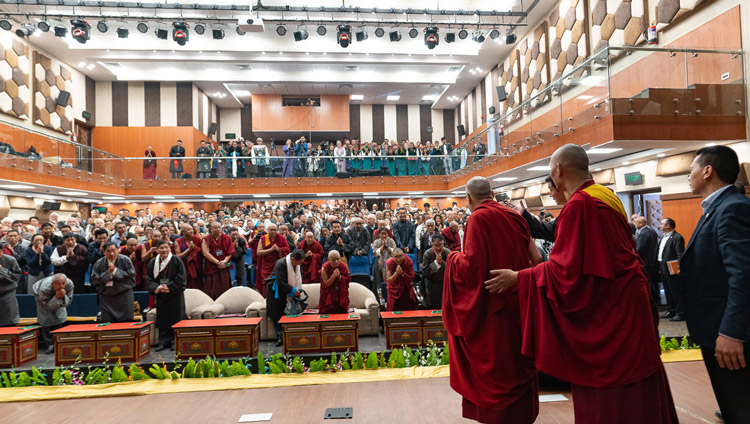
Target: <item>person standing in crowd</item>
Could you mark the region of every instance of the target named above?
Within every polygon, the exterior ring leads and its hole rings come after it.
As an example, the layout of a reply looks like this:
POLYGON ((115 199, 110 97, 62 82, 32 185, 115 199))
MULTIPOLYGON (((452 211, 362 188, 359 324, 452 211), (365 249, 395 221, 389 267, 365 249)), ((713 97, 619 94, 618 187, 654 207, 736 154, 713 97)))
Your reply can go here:
POLYGON ((659 286, 658 269, 656 260, 658 245, 658 236, 655 230, 648 225, 646 218, 642 216, 638 216, 635 220, 636 231, 635 238, 637 252, 645 266, 646 275, 649 281, 651 296, 652 301, 656 304, 660 304, 659 286))
POLYGON ((196 164, 196 171, 198 179, 204 179, 210 177, 211 169, 211 156, 213 156, 213 152, 209 145, 207 144, 205 140, 201 140, 200 145, 196 151, 196 156, 205 159, 197 159, 196 164))
POLYGON ((161 351, 168 348, 173 349, 174 334, 172 326, 186 318, 185 308, 184 293, 186 286, 186 271, 182 260, 171 252, 169 244, 162 239, 157 245, 158 255, 149 261, 146 274, 146 282, 148 290, 154 295, 157 311, 155 324, 159 331, 159 345, 156 351, 161 351))
POLYGON ((672 424, 678 421, 666 373, 660 358, 658 320, 654 306, 650 300, 648 281, 642 270, 624 208, 618 198, 610 189, 594 183, 589 176, 589 161, 584 148, 574 144, 568 144, 556 150, 550 161, 551 175, 557 188, 568 196, 568 201, 558 216, 556 243, 547 261, 525 270, 504 269, 491 271, 492 278, 485 283, 490 293, 511 293, 517 285, 520 303, 523 341, 521 353, 534 361, 538 370, 571 383, 575 420, 582 423, 635 423, 672 424))
POLYGON ((340 254, 333 249, 328 256, 328 260, 323 266, 320 279, 321 281, 320 289, 319 312, 322 314, 334 314, 347 313, 349 306, 349 286, 351 279, 350 273, 348 267, 341 260, 340 254))
POLYGON ((282 176, 285 178, 289 178, 294 176, 295 164, 295 158, 294 160, 295 151, 294 147, 292 143, 291 139, 287 139, 282 149, 284 156, 282 168, 282 176))
POLYGON ((210 232, 202 241, 202 251, 204 259, 204 266, 203 291, 215 300, 231 287, 231 282, 229 270, 231 258, 234 252, 234 244, 229 236, 221 232, 221 224, 217 221, 213 221, 209 227, 210 232))
POLYGON ((680 260, 680 274, 685 290, 685 311, 688 329, 695 343, 700 345, 704 362, 720 409, 718 413, 727 424, 747 423, 750 416, 750 320, 750 222, 750 199, 733 186, 740 172, 738 156, 730 147, 718 145, 699 149, 691 165, 689 180, 691 192, 704 198, 701 204, 703 213, 680 260))
POLYGON ((418 308, 417 300, 413 285, 414 277, 414 272, 413 263, 409 257, 405 255, 404 250, 397 248, 392 251, 392 257, 386 261, 387 275, 387 302, 386 311, 393 311, 414 310, 418 308))
POLYGON ((88 262, 91 266, 104 256, 104 245, 107 241, 108 237, 108 233, 106 229, 102 228, 97 228, 99 229, 94 230, 94 241, 91 242, 88 247, 88 262))
POLYGON ((300 250, 296 250, 291 253, 280 258, 275 262, 272 273, 275 277, 274 283, 268 288, 267 305, 267 316, 273 323, 277 339, 276 346, 282 346, 283 342, 282 338, 283 334, 282 327, 279 321, 284 314, 287 303, 287 298, 300 297, 300 292, 297 286, 301 287, 301 275, 300 266, 304 260, 304 253, 300 250))
POLYGON ((335 157, 335 165, 337 173, 347 173, 346 164, 346 148, 342 144, 340 140, 336 141, 336 146, 333 152, 333 156, 335 157))
MULTIPOLYGON (((535 239, 539 239, 551 242, 554 242, 555 237, 556 219, 548 222, 540 220, 534 217, 525 207, 522 199, 517 205, 506 201, 505 205, 520 214, 526 221, 529 226, 531 237, 535 239)), ((557 205, 563 206, 567 201, 563 193, 558 191, 550 176, 546 176, 545 182, 548 186, 550 195, 557 205)))
POLYGON ((678 273, 675 273, 670 270, 670 262, 679 262, 685 250, 685 241, 681 234, 675 231, 675 221, 670 218, 664 218, 661 222, 660 230, 663 232, 663 236, 659 243, 658 247, 657 262, 662 281, 664 285, 666 300, 667 298, 668 309, 662 318, 670 318, 670 321, 684 321, 684 292, 680 278, 678 273))
POLYGON ((240 236, 238 227, 231 227, 229 231, 229 235, 234 245, 234 251, 231 257, 231 261, 235 268, 235 280, 232 285, 243 286, 247 285, 245 278, 245 254, 247 250, 247 245, 246 240, 240 236))
POLYGON ((182 232, 182 236, 175 241, 174 247, 175 253, 183 262, 186 269, 186 288, 203 290, 203 279, 202 279, 204 263, 202 247, 202 238, 196 235, 192 226, 188 224, 182 224, 181 228, 182 232))
MULTIPOLYGON (((141 291, 146 289, 146 288, 143 276, 145 269, 142 264, 142 247, 134 236, 127 239, 127 240, 124 246, 120 247, 120 254, 128 257, 132 262, 136 272, 134 291, 141 291)), ((77 286, 76 288, 76 292, 81 293, 77 286)))
POLYGON ((397 247, 405 253, 414 253, 416 238, 416 233, 414 223, 411 221, 407 220, 407 213, 406 208, 398 208, 398 219, 392 226, 393 237, 397 247))
POLYGON ((228 169, 228 162, 225 158, 229 157, 227 151, 221 143, 217 143, 214 153, 211 165, 213 174, 216 178, 223 179, 227 177, 228 169))
POLYGON ((373 274, 373 287, 377 288, 381 286, 381 283, 387 280, 387 270, 386 263, 392 256, 393 251, 397 248, 394 240, 390 238, 388 229, 384 227, 379 227, 377 231, 378 237, 372 244, 373 253, 375 257, 375 264, 373 274))
MULTIPOLYGON (((150 180, 156 179, 157 160, 153 159, 145 159, 143 162, 143 179, 150 180)), ((148 146, 144 153, 144 157, 149 158, 154 158, 158 155, 153 151, 151 146, 148 146)))
POLYGON ((19 308, 16 295, 19 284, 23 276, 23 272, 13 256, 5 254, 0 254, 0 327, 11 326, 15 326, 20 320, 19 308))
POLYGON ((296 248, 303 251, 305 255, 304 261, 301 266, 302 274, 302 280, 303 284, 307 284, 320 283, 320 273, 324 252, 323 248, 318 241, 315 240, 314 233, 311 231, 307 231, 304 236, 304 240, 300 241, 296 248))
POLYGON ((442 307, 443 292, 446 263, 450 250, 444 247, 444 239, 439 234, 435 234, 432 238, 430 247, 425 249, 422 259, 422 276, 426 293, 427 307, 437 309, 442 307))
POLYGON ((355 218, 352 222, 351 226, 347 232, 347 235, 352 245, 352 256, 369 256, 371 244, 371 240, 370 233, 362 227, 364 222, 362 218, 355 218))
POLYGON ((337 220, 331 221, 331 232, 330 236, 326 238, 324 248, 327 256, 331 250, 335 250, 339 252, 341 259, 346 263, 352 252, 352 246, 350 238, 342 231, 342 223, 337 220))
POLYGON ((100 317, 101 322, 125 322, 132 321, 134 316, 134 298, 133 289, 135 285, 135 270, 134 266, 128 257, 119 254, 119 250, 113 242, 106 242, 103 247, 104 256, 96 262, 92 268, 91 277, 91 284, 97 288, 99 295, 100 317))
POLYGON ((44 236, 41 234, 35 234, 32 238, 30 246, 26 249, 25 256, 28 272, 26 293, 31 294, 31 288, 36 281, 51 275, 54 269, 51 261, 51 257, 54 251, 54 247, 49 245, 44 245, 44 236))
POLYGON ((285 237, 278 233, 278 228, 276 224, 270 224, 267 228, 267 233, 263 235, 256 234, 257 244, 258 267, 256 269, 256 287, 263 296, 267 298, 267 288, 264 281, 273 274, 275 266, 278 260, 288 255, 291 250, 285 237))
POLYGON ((480 138, 476 143, 473 148, 474 160, 473 162, 477 162, 484 158, 486 154, 487 150, 486 146, 482 141, 480 138))
MULTIPOLYGON (((494 201, 490 183, 485 177, 474 177, 466 185, 466 198, 472 213, 468 229, 466 249, 449 254, 445 271, 446 278, 443 296, 443 318, 449 335, 451 387, 463 397, 462 408, 464 417, 484 423, 533 423, 538 413, 538 385, 533 360, 522 355, 521 320, 517 290, 509 290, 500 294, 486 294, 483 283, 493 269, 506 268, 517 270, 528 268, 533 258, 539 259, 538 254, 531 256, 536 250, 522 217, 494 201), (483 357, 482 364, 471 365, 473 357, 483 357)), ((440 244, 436 235, 432 252, 445 252, 435 248, 440 244)), ((434 261, 431 266, 438 269, 434 261)))
POLYGON ((73 282, 77 293, 85 293, 85 275, 88 270, 88 249, 82 245, 77 244, 75 235, 71 233, 65 233, 63 236, 63 243, 54 249, 50 259, 56 273, 65 275, 73 282))
POLYGON ((56 273, 53 275, 45 278, 38 281, 33 285, 32 290, 36 303, 37 317, 37 322, 41 327, 41 340, 46 346, 46 353, 50 354, 54 352, 54 340, 51 332, 64 326, 67 320, 67 307, 73 302, 74 287, 74 283, 62 273, 56 273))
MULTIPOLYGON (((421 256, 427 251, 431 248, 433 241, 434 236, 439 234, 436 230, 436 225, 434 219, 426 219, 424 226, 424 232, 419 239, 419 245, 417 246, 421 261, 421 256)), ((445 241, 441 236, 442 241, 445 241)))
POLYGON ((258 171, 258 176, 262 178, 266 177, 267 169, 269 165, 269 160, 268 158, 270 155, 267 148, 263 143, 263 139, 259 137, 256 139, 256 143, 252 150, 253 163, 257 166, 258 171))
MULTIPOLYGON (((7 232, 5 237, 6 241, 2 248, 2 253, 14 257, 22 273, 21 279, 18 282, 17 294, 21 294, 25 293, 27 287, 26 284, 26 273, 27 271, 25 255, 26 249, 19 240, 20 238, 18 231, 14 229, 12 229, 7 232)), ((26 245, 30 245, 29 240, 26 245)))
POLYGON ((184 170, 183 167, 183 163, 182 159, 175 159, 178 158, 182 158, 186 156, 186 153, 182 140, 177 140, 177 144, 171 147, 169 153, 169 158, 175 158, 170 160, 170 171, 172 179, 178 179, 181 177, 184 170))
POLYGON ((461 239, 459 225, 456 221, 451 221, 448 227, 444 228, 441 233, 446 243, 446 247, 455 252, 457 251, 461 251, 462 249, 461 239))

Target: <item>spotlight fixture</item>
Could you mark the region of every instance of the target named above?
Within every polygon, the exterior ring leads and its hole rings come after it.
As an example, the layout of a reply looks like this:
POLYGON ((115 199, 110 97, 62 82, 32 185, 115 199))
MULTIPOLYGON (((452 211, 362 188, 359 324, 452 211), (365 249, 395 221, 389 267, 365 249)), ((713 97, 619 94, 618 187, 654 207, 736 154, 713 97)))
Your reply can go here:
POLYGON ((379 38, 381 38, 384 36, 385 32, 383 28, 381 27, 377 27, 375 31, 375 35, 379 38))
POLYGON ((511 45, 515 43, 517 40, 517 36, 514 34, 509 34, 507 35, 506 36, 506 43, 507 45, 511 45))
POLYGON ((409 31, 408 33, 410 37, 411 38, 413 39, 417 37, 418 35, 418 31, 416 28, 412 27, 409 31))
POLYGON ((45 20, 43 21, 38 22, 37 26, 41 31, 46 33, 47 32, 50 30, 50 25, 48 21, 45 20))
POLYGON ((348 47, 351 42, 351 32, 352 28, 351 25, 345 24, 341 24, 337 26, 337 43, 343 48, 348 47))
POLYGON ((326 35, 327 31, 327 28, 323 25, 319 25, 316 31, 318 35, 322 36, 326 35))
POLYGON ((239 36, 243 36, 246 35, 246 31, 243 31, 240 26, 237 26, 236 28, 236 32, 239 36))
POLYGON ((490 38, 493 39, 493 40, 498 38, 500 34, 500 32, 496 29, 492 29, 489 34, 490 38))
POLYGON ((108 30, 108 24, 105 22, 107 21, 99 21, 97 24, 97 28, 100 33, 106 33, 108 30))
POLYGON ((458 35, 458 37, 462 40, 466 39, 468 36, 468 31, 462 28, 459 32, 458 35))
POLYGON ((438 34, 439 30, 437 27, 432 26, 424 28, 424 33, 425 31, 424 41, 428 48, 429 49, 434 49, 439 43, 439 38, 438 34))
POLYGON ((279 25, 278 27, 277 25, 276 31, 279 36, 283 36, 287 33, 287 29, 283 25, 279 25))
POLYGON ((84 45, 90 38, 90 25, 87 21, 83 20, 71 20, 72 29, 71 30, 71 34, 75 40, 84 45))
POLYGON ((402 37, 400 31, 399 31, 395 29, 393 31, 389 32, 389 37, 391 42, 396 42, 400 41, 402 37))
POLYGON ((166 40, 168 36, 168 30, 163 28, 156 28, 155 30, 155 34, 158 39, 161 39, 166 40))
POLYGON ((357 42, 361 42, 368 39, 368 33, 367 33, 365 28, 359 28, 361 29, 355 33, 357 42))
POLYGON ((27 38, 33 34, 36 29, 35 25, 30 24, 26 23, 28 24, 24 24, 19 28, 15 31, 16 35, 20 38, 27 38))
POLYGON ((205 33, 205 25, 201 23, 197 23, 194 28, 194 30, 197 34, 202 35, 205 33))
POLYGON ((127 26, 124 25, 117 28, 117 33, 118 37, 123 39, 128 38, 129 34, 129 28, 128 30, 127 26))
POLYGON ((189 25, 185 22, 173 22, 173 26, 172 37, 175 42, 179 45, 184 46, 189 39, 189 29, 188 31, 189 25))
POLYGON ((309 35, 307 30, 303 28, 298 28, 298 30, 292 33, 295 41, 299 42, 307 39, 309 35))
POLYGON ((486 38, 484 34, 481 30, 475 30, 472 34, 472 40, 478 43, 482 43, 484 42, 486 38))
POLYGON ((62 24, 59 24, 54 26, 54 35, 61 38, 66 36, 67 34, 67 27, 62 24))
POLYGON ((445 35, 445 39, 446 43, 451 43, 455 42, 456 37, 456 33, 454 32, 450 32, 445 35))
POLYGON ((4 19, 0 20, 0 28, 7 31, 8 30, 12 29, 12 23, 7 19, 4 19))
POLYGON ((213 39, 218 40, 220 40, 224 38, 225 34, 224 30, 220 28, 214 28, 213 27, 212 32, 213 39))
POLYGON ((149 25, 145 22, 139 22, 137 25, 137 30, 141 33, 147 33, 149 29, 149 25))

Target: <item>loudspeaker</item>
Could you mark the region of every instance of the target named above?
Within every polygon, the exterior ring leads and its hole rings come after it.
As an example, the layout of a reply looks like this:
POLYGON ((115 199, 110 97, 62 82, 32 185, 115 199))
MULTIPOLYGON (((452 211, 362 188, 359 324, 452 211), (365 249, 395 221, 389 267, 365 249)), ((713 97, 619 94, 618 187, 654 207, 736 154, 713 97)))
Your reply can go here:
POLYGON ((497 94, 499 103, 500 102, 505 101, 507 98, 507 94, 506 94, 504 86, 497 86, 496 89, 497 94))
POLYGON ((42 209, 45 211, 55 211, 60 210, 61 203, 57 202, 43 202, 42 209))
POLYGON ((60 92, 56 100, 56 104, 60 106, 66 107, 68 104, 70 96, 70 92, 64 91, 60 91, 60 92))
POLYGON ((209 127, 208 130, 208 135, 213 135, 216 133, 217 127, 217 123, 213 122, 212 122, 209 127))
POLYGON ((458 124, 457 129, 459 136, 464 136, 466 135, 464 125, 459 125, 458 124))

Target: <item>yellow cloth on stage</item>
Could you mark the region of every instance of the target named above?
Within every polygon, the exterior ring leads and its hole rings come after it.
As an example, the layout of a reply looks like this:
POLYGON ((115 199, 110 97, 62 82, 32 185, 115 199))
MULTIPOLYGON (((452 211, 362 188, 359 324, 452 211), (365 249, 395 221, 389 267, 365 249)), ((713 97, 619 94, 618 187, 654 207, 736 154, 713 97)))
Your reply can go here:
POLYGON ((663 363, 679 362, 698 361, 703 361, 701 350, 699 349, 682 349, 680 350, 674 350, 666 351, 662 352, 661 357, 663 363))

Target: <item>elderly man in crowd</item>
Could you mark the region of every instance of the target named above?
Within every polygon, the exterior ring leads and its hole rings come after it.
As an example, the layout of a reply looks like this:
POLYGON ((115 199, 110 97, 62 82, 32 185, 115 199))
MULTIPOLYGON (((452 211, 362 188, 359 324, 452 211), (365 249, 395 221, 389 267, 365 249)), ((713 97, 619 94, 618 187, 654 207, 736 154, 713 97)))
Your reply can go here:
POLYGON ((393 250, 392 257, 386 261, 387 275, 387 302, 386 311, 392 311, 415 310, 418 306, 415 292, 413 287, 414 275, 413 263, 409 257, 405 255, 404 250, 397 248, 393 250))
POLYGON ((323 260, 324 251, 323 248, 318 241, 316 241, 312 231, 306 231, 304 238, 297 246, 297 249, 302 250, 305 254, 305 258, 301 266, 302 272, 302 280, 303 284, 320 283, 320 272, 323 260))
POLYGON ((364 221, 360 218, 355 218, 352 222, 351 226, 347 232, 347 236, 349 237, 352 247, 352 256, 368 256, 370 251, 371 239, 371 235, 367 230, 363 228, 364 221))
POLYGON ((63 236, 63 243, 55 248, 52 254, 51 259, 52 264, 55 268, 55 273, 62 274, 68 277, 73 283, 77 293, 85 293, 85 275, 88 270, 89 265, 87 260, 88 252, 86 247, 77 243, 75 234, 66 232, 63 236))
POLYGON ((135 285, 135 276, 136 272, 134 266, 128 257, 119 254, 119 249, 114 242, 106 242, 103 246, 105 256, 98 260, 92 268, 91 279, 92 285, 97 288, 99 295, 100 316, 101 322, 123 322, 132 321, 134 316, 134 300, 133 289, 135 285))
POLYGON ((323 266, 321 273, 321 279, 319 309, 321 314, 331 314, 344 313, 348 312, 349 302, 349 286, 351 278, 347 265, 342 262, 339 253, 333 249, 328 256, 328 260, 323 266))
POLYGON ((217 220, 210 224, 210 234, 205 237, 202 242, 202 252, 205 259, 204 266, 204 283, 203 291, 214 299, 216 299, 231 287, 229 269, 232 256, 234 252, 234 244, 229 236, 225 234, 221 231, 221 225, 217 220))
POLYGON ((67 320, 67 307, 73 302, 74 287, 74 283, 62 273, 55 273, 54 275, 47 277, 36 282, 32 287, 32 293, 35 299, 37 314, 37 321, 41 328, 41 336, 42 340, 46 346, 46 353, 50 354, 54 352, 54 345, 53 336, 51 332, 64 326, 67 320))
POLYGON ((22 271, 14 257, 6 254, 0 254, 0 327, 7 326, 15 326, 20 320, 19 309, 16 296, 18 285, 23 275, 22 271))
POLYGON ((254 241, 257 245, 258 265, 256 269, 256 288, 264 297, 267 295, 266 290, 265 280, 273 274, 277 262, 282 258, 287 256, 290 252, 290 248, 285 237, 278 233, 277 224, 271 224, 267 226, 268 233, 262 235, 258 233, 254 241))
POLYGON ((443 284, 447 257, 451 251, 444 247, 444 240, 441 235, 435 234, 432 238, 430 247, 426 249, 422 257, 422 273, 424 285, 426 292, 426 298, 429 308, 438 309, 442 307, 443 284))

